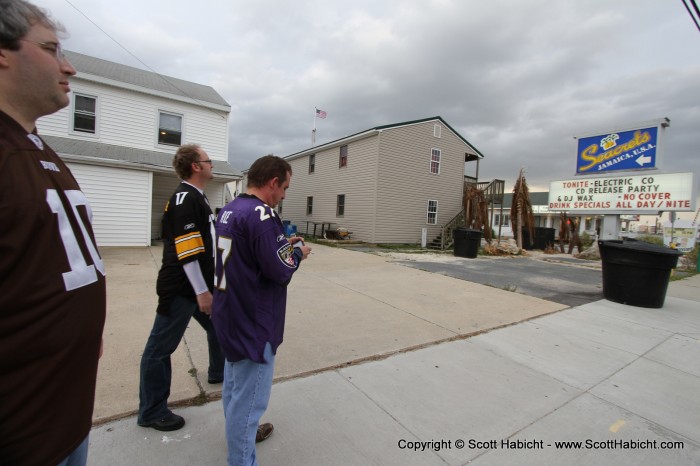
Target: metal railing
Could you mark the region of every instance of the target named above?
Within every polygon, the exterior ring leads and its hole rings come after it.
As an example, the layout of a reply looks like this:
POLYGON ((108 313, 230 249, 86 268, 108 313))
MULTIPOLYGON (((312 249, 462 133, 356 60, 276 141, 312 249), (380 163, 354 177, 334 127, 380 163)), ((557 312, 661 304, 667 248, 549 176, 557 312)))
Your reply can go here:
MULTIPOLYGON (((486 200, 490 205, 501 204, 503 203, 505 181, 496 179, 486 182, 478 182, 475 178, 465 176, 465 189, 470 186, 475 186, 479 189, 484 191, 484 195, 486 200)), ((441 231, 440 244, 441 250, 444 250, 453 244, 453 233, 454 229, 461 226, 465 226, 465 210, 463 209, 443 226, 441 231)), ((489 222, 489 228, 491 228, 490 221, 489 222)), ((500 227, 499 229, 499 238, 500 236, 500 227)))

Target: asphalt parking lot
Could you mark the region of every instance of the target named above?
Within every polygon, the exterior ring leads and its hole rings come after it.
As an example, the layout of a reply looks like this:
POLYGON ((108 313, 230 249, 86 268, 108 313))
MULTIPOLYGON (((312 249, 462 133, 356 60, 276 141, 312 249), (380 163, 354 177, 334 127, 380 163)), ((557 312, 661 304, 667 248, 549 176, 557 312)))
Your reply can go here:
MULTIPOLYGON (((416 254, 378 249, 374 252, 401 265, 454 278, 543 299, 572 307, 603 299, 601 262, 579 259, 567 254, 546 254, 539 252, 530 252, 525 256, 488 256, 480 255, 473 259, 458 257, 448 253, 436 253, 416 254)), ((365 247, 362 252, 373 252, 365 247)))

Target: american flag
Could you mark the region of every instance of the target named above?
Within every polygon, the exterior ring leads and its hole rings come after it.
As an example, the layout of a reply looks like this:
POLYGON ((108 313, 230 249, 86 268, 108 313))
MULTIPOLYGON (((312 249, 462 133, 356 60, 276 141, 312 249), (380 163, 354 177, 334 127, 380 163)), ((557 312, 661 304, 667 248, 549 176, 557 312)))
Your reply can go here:
POLYGON ((325 119, 327 115, 327 112, 324 111, 319 109, 316 109, 316 117, 323 119, 325 119))

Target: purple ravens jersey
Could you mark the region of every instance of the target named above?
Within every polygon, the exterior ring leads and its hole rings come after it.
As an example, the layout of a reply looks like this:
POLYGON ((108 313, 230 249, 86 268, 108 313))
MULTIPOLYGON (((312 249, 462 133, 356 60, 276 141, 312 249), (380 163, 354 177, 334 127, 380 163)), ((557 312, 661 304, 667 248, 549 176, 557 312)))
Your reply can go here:
POLYGON ((217 336, 227 360, 232 362, 244 359, 262 363, 265 344, 269 342, 274 353, 283 340, 286 306, 287 287, 301 260, 302 252, 294 249, 285 237, 281 221, 273 209, 256 197, 243 194, 223 208, 219 214, 216 226, 216 262, 215 285, 212 318, 217 336))

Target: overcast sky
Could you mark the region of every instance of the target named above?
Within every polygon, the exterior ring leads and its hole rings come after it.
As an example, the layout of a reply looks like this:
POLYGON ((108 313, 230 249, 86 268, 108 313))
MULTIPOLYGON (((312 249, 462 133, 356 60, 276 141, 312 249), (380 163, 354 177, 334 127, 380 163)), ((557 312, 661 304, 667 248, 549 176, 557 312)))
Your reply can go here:
POLYGON ((480 165, 480 179, 504 179, 509 193, 522 166, 532 191, 548 190, 550 181, 575 178, 576 136, 665 117, 672 121, 666 133, 663 169, 670 172, 698 171, 700 120, 700 35, 680 0, 355 0, 350 3, 330 0, 167 0, 35 0, 66 26, 71 36, 63 41, 67 49, 140 68, 145 67, 105 34, 110 36, 158 73, 212 86, 231 104, 229 162, 240 171, 266 153, 284 156, 310 147, 315 107, 327 111, 328 118, 317 121, 317 145, 373 127, 440 115, 485 156, 480 165))

